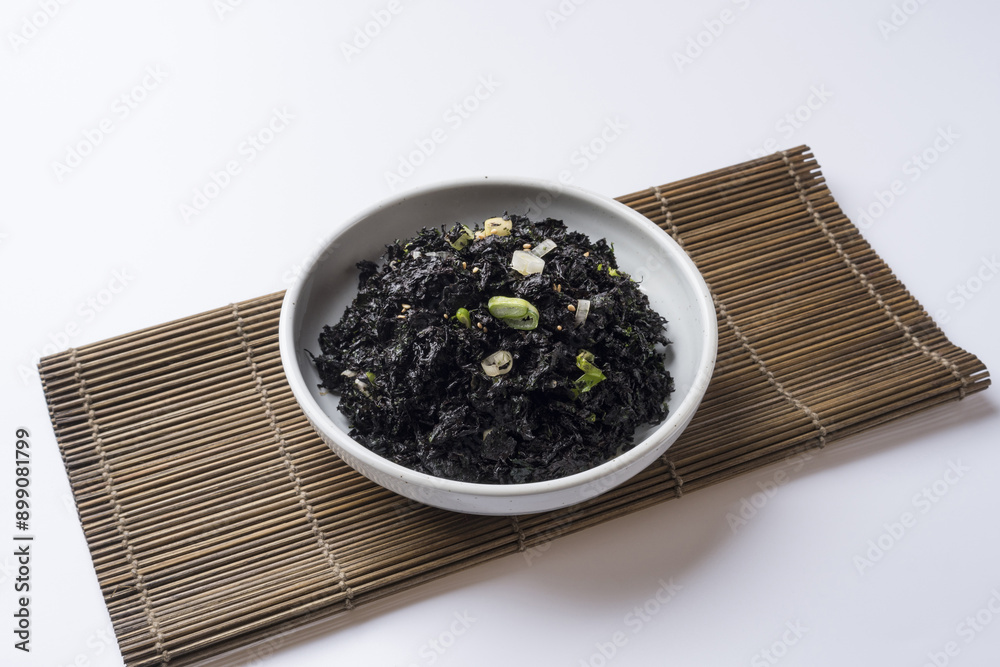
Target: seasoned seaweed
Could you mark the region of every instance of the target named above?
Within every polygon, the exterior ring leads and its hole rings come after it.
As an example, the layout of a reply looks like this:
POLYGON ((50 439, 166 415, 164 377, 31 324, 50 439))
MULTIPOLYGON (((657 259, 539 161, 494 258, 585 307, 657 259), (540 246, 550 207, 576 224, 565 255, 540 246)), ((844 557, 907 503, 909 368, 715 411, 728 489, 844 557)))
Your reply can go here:
POLYGON ((379 265, 367 260, 359 263, 359 293, 336 326, 325 326, 319 337, 320 354, 313 358, 325 389, 340 395, 340 410, 351 420, 351 436, 379 455, 411 469, 454 480, 484 483, 525 483, 552 479, 589 469, 630 448, 637 426, 662 421, 673 382, 664 365, 665 320, 650 308, 647 297, 627 274, 619 271, 612 247, 603 239, 594 242, 554 218, 535 222, 512 215, 493 219, 480 232, 461 225, 423 230, 413 238, 388 245, 379 265), (516 250, 530 266, 551 244, 540 272, 524 274, 510 266, 516 250))

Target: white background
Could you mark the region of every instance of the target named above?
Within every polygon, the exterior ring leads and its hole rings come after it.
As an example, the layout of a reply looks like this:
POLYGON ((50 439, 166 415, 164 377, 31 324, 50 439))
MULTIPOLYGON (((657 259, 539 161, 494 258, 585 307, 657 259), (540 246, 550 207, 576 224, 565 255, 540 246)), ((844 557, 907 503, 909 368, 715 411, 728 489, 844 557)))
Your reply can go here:
MULTIPOLYGON (((392 192, 386 177, 439 127, 445 137, 396 190, 480 173, 552 178, 569 169, 574 183, 612 197, 742 161, 761 149, 811 144, 840 205, 952 340, 997 369, 1000 230, 995 207, 1000 101, 999 5, 969 0, 939 2, 743 0, 696 3, 638 1, 542 2, 473 3, 400 0, 340 3, 188 0, 166 2, 5 0, 0 15, 0 306, 3 342, 0 372, 0 665, 122 665, 75 512, 33 365, 38 356, 281 289, 342 220, 392 192), (13 649, 13 431, 21 425, 32 432, 33 632, 30 656, 13 649), (192 216, 181 212, 231 159, 241 170, 192 216), (254 156, 243 142, 267 126, 276 110, 294 117, 254 156), (359 36, 374 13, 390 21, 365 43, 359 36), (608 144, 596 141, 609 121, 621 128, 608 144), (476 107, 461 118, 453 106, 476 107), (580 152, 593 142, 594 160, 580 152)), ((346 624, 299 643, 279 642, 238 661, 277 667, 323 665, 845 665, 994 665, 1000 648, 1000 604, 1000 461, 996 389, 843 443, 786 472, 790 481, 762 496, 778 465, 557 541, 537 557, 511 556, 424 587, 399 602, 357 611, 346 624), (670 580, 681 589, 640 624, 627 615, 670 580), (913 498, 942 479, 952 462, 968 469, 932 505, 913 498), (917 519, 897 540, 887 530, 906 511, 917 519), (879 541, 892 547, 869 566, 860 562, 879 541), (744 502, 761 505, 744 525, 734 525, 744 502), (451 635, 455 613, 474 619, 461 635, 451 635), (609 660, 601 654, 619 631, 626 639, 609 660)))

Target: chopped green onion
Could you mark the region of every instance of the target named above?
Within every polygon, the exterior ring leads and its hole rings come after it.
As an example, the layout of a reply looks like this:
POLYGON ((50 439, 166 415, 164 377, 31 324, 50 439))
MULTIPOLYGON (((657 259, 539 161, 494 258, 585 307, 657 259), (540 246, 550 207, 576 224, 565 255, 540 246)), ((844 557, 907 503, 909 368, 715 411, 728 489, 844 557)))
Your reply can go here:
POLYGON ((606 376, 592 363, 594 359, 594 354, 585 350, 581 350, 576 359, 576 366, 585 373, 574 382, 574 398, 580 394, 587 392, 600 382, 606 379, 606 376))
POLYGON ((537 308, 529 302, 523 299, 497 296, 490 299, 488 303, 488 307, 490 314, 499 319, 512 328, 522 330, 532 330, 536 328, 539 320, 539 314, 537 308))
POLYGON ((365 373, 365 374, 370 384, 373 386, 375 385, 375 375, 373 372, 369 371, 365 373))
POLYGON ((462 227, 463 231, 454 242, 450 241, 450 245, 456 250, 459 251, 465 248, 474 237, 473 231, 467 226, 463 225, 462 227))
POLYGON ((471 317, 470 312, 465 308, 459 308, 456 313, 455 318, 462 324, 467 328, 471 328, 471 317))

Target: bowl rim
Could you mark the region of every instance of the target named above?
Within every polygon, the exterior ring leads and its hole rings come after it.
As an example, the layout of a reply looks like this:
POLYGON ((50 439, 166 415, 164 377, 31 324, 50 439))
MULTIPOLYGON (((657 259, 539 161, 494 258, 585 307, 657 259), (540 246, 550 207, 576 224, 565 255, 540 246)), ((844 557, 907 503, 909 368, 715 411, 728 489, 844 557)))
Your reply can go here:
POLYGON ((505 498, 550 494, 596 483, 615 471, 629 467, 669 438, 672 431, 686 426, 705 394, 714 369, 718 340, 713 296, 698 268, 673 237, 639 212, 616 200, 570 184, 526 177, 491 175, 450 179, 406 190, 384 198, 349 217, 345 223, 327 237, 320 251, 314 255, 285 293, 279 316, 279 350, 282 367, 294 397, 312 425, 361 463, 414 487, 429 487, 441 492, 466 496, 505 498), (697 295, 698 319, 706 324, 702 333, 704 344, 695 375, 687 393, 676 406, 672 406, 666 419, 631 449, 593 468, 551 480, 513 484, 493 484, 452 480, 417 471, 383 458, 352 438, 338 426, 312 396, 300 371, 294 345, 295 336, 293 325, 297 303, 303 288, 321 262, 327 261, 330 251, 341 237, 380 211, 400 204, 409 199, 449 190, 482 187, 522 187, 544 192, 572 195, 662 236, 662 246, 697 295))

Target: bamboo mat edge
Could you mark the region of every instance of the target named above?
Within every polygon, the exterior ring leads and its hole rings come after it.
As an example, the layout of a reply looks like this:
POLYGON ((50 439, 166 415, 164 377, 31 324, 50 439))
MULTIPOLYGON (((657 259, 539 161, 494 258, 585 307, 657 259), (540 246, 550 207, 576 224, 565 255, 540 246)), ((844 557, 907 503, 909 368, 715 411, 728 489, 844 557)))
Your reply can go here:
MULTIPOLYGON (((949 343, 943 332, 909 293, 833 202, 832 220, 843 229, 833 233, 840 245, 849 247, 862 281, 877 285, 876 295, 891 290, 906 297, 905 327, 936 346, 932 351, 954 366, 959 383, 916 403, 904 404, 874 420, 863 421, 845 428, 830 430, 827 438, 803 436, 801 442, 719 468, 711 474, 687 476, 673 471, 675 495, 716 483, 801 451, 805 451, 907 415, 984 389, 991 383, 987 370, 977 358, 949 343)), ((87 437, 86 424, 93 419, 85 398, 68 408, 55 405, 55 399, 67 377, 82 381, 77 371, 81 359, 97 358, 108 345, 154 339, 182 323, 196 333, 199 322, 237 307, 248 310, 281 302, 279 292, 144 329, 45 358, 38 363, 53 425, 67 469, 64 435, 72 431, 72 438, 87 437)), ((676 238, 682 239, 683 216, 663 202, 663 191, 682 193, 714 174, 733 176, 734 188, 742 175, 753 175, 760 167, 776 160, 771 156, 623 196, 618 200, 643 212, 641 202, 653 198, 654 215, 645 214, 676 238)), ((813 175, 819 170, 807 147, 803 146, 781 153, 800 188, 805 206, 831 206, 824 198, 832 199, 822 182, 813 175)), ((115 587, 107 596, 109 611, 148 608, 137 567, 129 558, 128 545, 124 546, 122 572, 131 575, 140 585, 115 587)), ((657 496, 635 503, 622 502, 609 512, 592 514, 581 512, 579 520, 571 523, 558 535, 573 533, 594 524, 661 502, 667 498, 657 496)), ((182 664, 191 664, 246 645, 246 637, 232 637, 185 656, 182 664)), ((83 478, 69 474, 78 504, 84 486, 90 494, 110 472, 96 461, 96 471, 83 478)), ((446 564, 439 569, 427 571, 424 576, 381 591, 369 599, 379 599, 457 570, 446 564)), ((117 616, 112 612, 117 635, 146 631, 144 615, 134 613, 117 616)), ((302 618, 311 622, 340 615, 345 609, 337 606, 313 607, 305 603, 302 618)), ((115 508, 109 503, 103 512, 91 517, 91 525, 114 524, 115 508)), ((89 529, 80 517, 89 544, 103 537, 89 529)), ((732 326, 724 314, 720 313, 720 326, 732 326)), ((90 435, 99 447, 101 438, 94 428, 90 435)), ((477 564, 471 560, 460 569, 477 564)), ((497 555, 487 554, 484 560, 497 555)))

